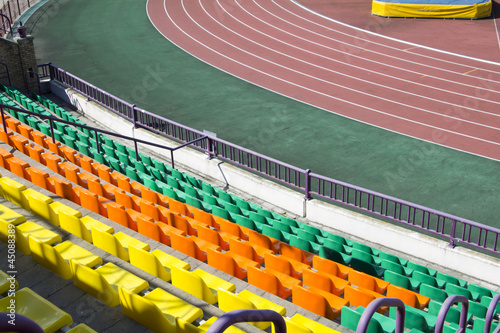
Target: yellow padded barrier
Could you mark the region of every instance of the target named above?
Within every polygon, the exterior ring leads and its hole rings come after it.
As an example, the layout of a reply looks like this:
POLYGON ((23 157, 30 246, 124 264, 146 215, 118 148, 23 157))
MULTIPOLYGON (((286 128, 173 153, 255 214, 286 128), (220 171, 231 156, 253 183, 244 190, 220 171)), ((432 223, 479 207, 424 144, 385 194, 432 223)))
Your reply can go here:
MULTIPOLYGON (((53 333, 66 326, 72 325, 73 321, 71 316, 27 287, 15 292, 16 306, 16 314, 23 315, 33 320, 47 333, 53 333)), ((9 309, 7 308, 10 304, 11 297, 5 297, 0 300, 0 312, 9 312, 9 309)))
POLYGON ((491 15, 492 7, 492 2, 488 1, 483 3, 467 4, 463 5, 457 4, 438 4, 426 3, 422 4, 408 3, 402 3, 378 1, 374 0, 372 3, 372 14, 385 17, 413 17, 440 18, 451 18, 474 19, 488 17, 491 15))

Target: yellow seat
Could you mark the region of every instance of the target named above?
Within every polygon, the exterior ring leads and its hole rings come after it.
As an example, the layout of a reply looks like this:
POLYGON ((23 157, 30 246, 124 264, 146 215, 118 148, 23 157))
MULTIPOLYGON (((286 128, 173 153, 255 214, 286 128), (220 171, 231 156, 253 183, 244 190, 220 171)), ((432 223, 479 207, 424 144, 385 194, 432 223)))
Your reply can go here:
MULTIPOLYGON (((55 332, 66 326, 70 326, 73 322, 72 318, 70 315, 28 288, 23 288, 15 293, 15 310, 16 314, 24 315, 34 321, 47 333, 55 332)), ((5 297, 0 300, 0 312, 9 312, 8 306, 10 306, 11 297, 5 297)))
POLYGON ((66 241, 53 247, 51 245, 44 243, 37 239, 29 236, 28 240, 32 256, 32 258, 43 266, 67 280, 73 277, 73 274, 69 262, 72 260, 82 265, 93 267, 102 263, 102 258, 83 248, 69 241, 66 241))
POLYGON ((49 221, 55 225, 60 227, 60 214, 63 212, 68 215, 74 216, 74 217, 78 218, 82 217, 82 213, 81 212, 66 205, 59 201, 57 201, 50 204, 49 205, 49 221))
POLYGON ((210 304, 214 304, 217 303, 217 289, 209 288, 205 281, 199 276, 193 273, 178 267, 174 266, 171 268, 171 272, 172 284, 176 287, 210 304))
POLYGON ((198 276, 203 279, 203 280, 207 285, 210 289, 218 290, 221 289, 231 292, 233 292, 236 290, 236 286, 232 283, 228 282, 221 278, 217 276, 207 272, 201 269, 196 269, 196 270, 192 272, 194 274, 198 276))
POLYGON ((88 326, 82 323, 69 330, 67 333, 97 333, 97 332, 88 326))
POLYGON ((50 221, 51 214, 49 205, 54 201, 49 197, 39 192, 38 192, 31 188, 22 191, 22 194, 27 202, 28 202, 29 210, 39 216, 48 221, 50 221))
POLYGON ((106 251, 111 254, 120 258, 126 261, 130 260, 128 249, 129 245, 131 245, 146 251, 150 251, 150 247, 149 245, 138 240, 133 237, 122 232, 119 232, 114 234, 110 234, 97 228, 94 225, 91 229, 93 244, 98 247, 106 251))
POLYGON ((308 318, 298 313, 295 314, 295 315, 290 318, 290 321, 303 326, 315 333, 339 333, 338 331, 319 323, 318 322, 308 318))
MULTIPOLYGON (((217 317, 213 316, 206 321, 201 325, 194 328, 199 332, 206 332, 211 325, 218 319, 217 317)), ((232 325, 231 325, 223 332, 232 333, 242 333, 246 331, 244 331, 232 325)), ((178 324, 182 320, 177 320, 178 324)), ((181 325, 178 325, 178 329, 179 327, 181 325)))
POLYGON ((0 295, 4 294, 5 293, 10 290, 16 290, 18 289, 18 285, 17 280, 1 270, 0 271, 0 295))
MULTIPOLYGON (((20 214, 13 210, 5 206, 0 204, 0 240, 7 243, 8 239, 9 230, 13 227, 9 228, 9 225, 18 225, 26 221, 25 216, 20 214)), ((9 233, 13 234, 13 230, 9 233)))
POLYGON ((26 255, 32 254, 29 246, 28 237, 31 237, 43 243, 50 245, 63 241, 60 235, 34 222, 28 221, 15 227, 16 243, 16 248, 21 252, 26 255))
MULTIPOLYGON (((286 315, 286 310, 284 307, 274 303, 262 297, 252 293, 247 290, 244 290, 238 294, 234 294, 230 292, 223 290, 219 290, 218 296, 218 300, 219 308, 224 311, 227 312, 239 309, 266 309, 275 311, 282 315, 286 315)), ((272 324, 269 322, 253 322, 251 324, 262 330, 267 328, 272 324)))
MULTIPOLYGON (((286 329, 287 333, 314 333, 311 330, 299 323, 297 323, 286 317, 284 318, 287 330, 286 329)), ((275 327, 273 324, 272 329, 272 333, 275 333, 275 327)))
POLYGON ((203 317, 203 311, 199 308, 159 288, 157 288, 144 296, 140 296, 120 286, 119 291, 119 296, 121 305, 122 313, 154 332, 177 332, 176 327, 176 318, 179 318, 186 322, 190 323, 198 319, 203 317))
POLYGON ((59 211, 59 217, 60 227, 65 230, 90 243, 92 243, 91 227, 95 227, 103 231, 111 234, 114 233, 114 229, 112 227, 105 224, 89 216, 86 216, 79 218, 64 211, 59 211))
POLYGON ((73 273, 73 284, 109 306, 114 307, 120 304, 118 292, 119 287, 123 287, 135 293, 148 289, 149 285, 147 281, 142 279, 127 271, 109 262, 95 270, 79 264, 75 260, 70 260, 73 273))
POLYGON ((187 263, 158 249, 152 252, 149 252, 131 245, 128 247, 130 259, 130 263, 135 266, 167 282, 171 280, 171 266, 186 267, 190 269, 189 263, 187 263))
POLYGON ((6 177, 2 177, 0 180, 0 192, 3 197, 9 201, 10 201, 18 206, 23 208, 29 211, 29 206, 27 201, 22 192, 28 188, 24 185, 10 178, 6 177))

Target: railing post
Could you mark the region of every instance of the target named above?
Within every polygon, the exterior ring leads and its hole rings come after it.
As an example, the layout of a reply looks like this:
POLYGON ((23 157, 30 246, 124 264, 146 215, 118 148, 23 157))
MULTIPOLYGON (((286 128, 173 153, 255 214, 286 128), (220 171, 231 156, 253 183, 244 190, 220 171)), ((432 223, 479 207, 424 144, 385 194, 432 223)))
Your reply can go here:
POLYGON ((216 155, 215 154, 214 155, 215 151, 213 148, 213 142, 211 138, 209 137, 207 137, 207 144, 208 158, 209 160, 213 159, 216 155))
POLYGON ((171 164, 172 168, 175 168, 174 159, 174 151, 172 150, 170 150, 171 156, 171 164))
POLYGON ((452 222, 450 233, 450 239, 448 247, 455 248, 455 246, 456 246, 454 241, 455 237, 456 227, 456 220, 453 219, 452 222))
POLYGON ((95 133, 96 147, 98 153, 101 154, 99 139, 98 131, 96 130, 93 132, 95 133))
POLYGON ((3 129, 6 135, 8 135, 7 130, 6 122, 5 121, 4 108, 0 106, 1 117, 2 119, 3 129))
POLYGON ((135 129, 138 127, 136 126, 137 120, 137 111, 136 106, 134 103, 132 106, 132 112, 133 124, 133 128, 135 129))
POLYGON ((447 298, 443 304, 438 314, 435 329, 435 333, 442 333, 446 316, 450 307, 455 303, 462 303, 462 306, 460 314, 459 328, 456 333, 464 333, 466 329, 467 323, 467 317, 469 305, 469 301, 465 296, 459 295, 452 295, 447 298))
POLYGON ((51 132, 52 141, 55 145, 55 136, 54 132, 53 123, 52 119, 49 119, 50 130, 51 132))
POLYGON ((306 169, 304 174, 305 176, 305 184, 304 188, 305 196, 305 200, 309 200, 311 199, 310 190, 310 175, 311 171, 310 169, 306 169))
POLYGON ((489 306, 488 309, 485 319, 484 333, 490 333, 492 321, 496 311, 496 307, 500 300, 500 294, 496 294, 491 301, 489 306))

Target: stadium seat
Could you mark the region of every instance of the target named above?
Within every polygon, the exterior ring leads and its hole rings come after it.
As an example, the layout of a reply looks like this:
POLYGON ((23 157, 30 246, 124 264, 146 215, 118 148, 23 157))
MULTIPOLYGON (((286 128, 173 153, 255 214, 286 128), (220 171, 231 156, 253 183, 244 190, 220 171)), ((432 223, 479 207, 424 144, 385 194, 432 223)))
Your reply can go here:
POLYGON ((1 269, 0 271, 0 295, 4 295, 7 291, 12 290, 17 290, 18 288, 18 283, 14 276, 9 275, 3 271, 1 269))
POLYGON ((316 321, 306 317, 298 313, 295 313, 289 320, 293 322, 301 325, 307 328, 312 332, 323 333, 337 333, 339 332, 335 330, 316 321))
POLYGON ((248 267, 248 283, 253 285, 272 294, 285 299, 292 295, 292 289, 293 285, 302 285, 302 281, 296 279, 284 274, 281 274, 270 269, 263 270, 252 266, 248 267), (280 278, 277 278, 279 274, 280 278))
POLYGON ((33 238, 41 242, 46 243, 51 245, 63 241, 60 235, 34 222, 28 221, 27 222, 17 225, 14 230, 15 230, 16 242, 16 249, 26 255, 31 254, 31 250, 28 241, 29 237, 33 238))
POLYGON ((6 177, 0 177, 0 183, 1 193, 4 198, 13 203, 23 208, 23 209, 30 210, 28 202, 22 192, 27 189, 25 185, 13 180, 13 179, 6 177))
POLYGON ((436 275, 436 278, 444 281, 448 283, 446 284, 454 284, 463 288, 465 288, 467 284, 467 281, 462 279, 457 278, 448 274, 441 272, 436 272, 435 277, 436 275))
POLYGON ((167 282, 171 280, 171 275, 170 270, 173 265, 186 269, 190 268, 189 264, 158 249, 151 252, 146 251, 131 244, 128 249, 131 264, 154 276, 158 277, 167 282))
POLYGON ((414 271, 412 275, 412 279, 419 282, 424 283, 430 286, 442 289, 444 289, 445 285, 446 285, 446 281, 438 279, 427 274, 418 271, 414 271))
POLYGON ((338 296, 341 296, 344 292, 345 287, 351 283, 331 274, 325 273, 321 271, 314 272, 313 270, 304 270, 303 275, 303 283, 308 286, 320 289, 338 296))
MULTIPOLYGON (((362 314, 353 309, 346 306, 341 309, 341 325, 356 332, 362 314)), ((370 320, 366 333, 386 333, 382 327, 381 323, 377 321, 373 316, 370 320)))
POLYGON ((206 262, 207 260, 207 249, 210 248, 216 251, 221 251, 222 249, 218 246, 207 242, 200 239, 195 236, 187 237, 183 236, 173 233, 170 234, 172 248, 201 261, 206 262))
POLYGON ((125 288, 135 293, 148 289, 149 283, 129 272, 109 262, 104 265, 99 267, 95 270, 79 264, 74 260, 70 260, 70 264, 73 272, 73 283, 78 287, 105 304, 111 307, 114 307, 120 304, 118 292, 119 287, 125 288))
POLYGON ((390 283, 381 279, 379 279, 365 273, 353 270, 351 270, 348 276, 348 280, 352 285, 364 288, 365 289, 371 290, 380 294, 386 293, 387 288, 390 283))
POLYGON ((406 267, 415 270, 413 271, 418 271, 425 274, 435 277, 436 277, 436 275, 437 271, 416 263, 409 261, 408 262, 406 265, 406 267))
POLYGON ((392 297, 401 299, 404 303, 412 307, 422 310, 427 307, 430 301, 429 297, 419 294, 403 288, 392 285, 389 285, 387 289, 387 297, 392 297))
MULTIPOLYGON (((446 322, 455 324, 459 324, 460 318, 460 312, 461 312, 457 307, 453 306, 451 306, 448 310, 445 320, 446 322)), ((432 300, 431 300, 428 306, 428 310, 427 312, 429 315, 437 317, 443 305, 443 303, 432 300)), ((469 311, 467 318, 467 322, 470 322, 472 318, 472 315, 469 311)))
POLYGON ((218 295, 221 289, 230 292, 234 292, 236 289, 235 285, 224 280, 216 276, 199 269, 192 272, 176 266, 171 266, 172 284, 176 287, 183 290, 192 295, 210 304, 214 304, 218 302, 218 295))
POLYGON ((481 295, 481 299, 482 297, 483 296, 492 297, 499 293, 492 290, 476 284, 468 283, 467 286, 467 290, 468 288, 471 292, 475 292, 481 295))
POLYGON ((352 258, 351 256, 343 253, 334 249, 324 246, 323 246, 319 248, 318 255, 323 258, 336 262, 345 266, 349 266, 351 262, 352 258))
POLYGON ((0 204, 0 240, 6 243, 8 238, 9 230, 9 225, 13 225, 15 226, 26 221, 25 216, 20 214, 17 212, 5 206, 0 204))
POLYGON ((380 294, 376 293, 372 291, 361 288, 355 288, 349 285, 344 288, 344 299, 348 301, 352 306, 360 306, 367 307, 374 299, 381 297, 385 297, 380 294))
POLYGON ((94 226, 90 228, 93 240, 93 244, 98 247, 109 253, 122 259, 123 260, 128 261, 130 260, 128 250, 129 245, 137 247, 146 251, 151 250, 149 245, 138 240, 133 237, 122 232, 120 232, 113 234, 103 231, 94 226))
MULTIPOLYGON (((353 257, 351 260, 350 265, 352 269, 371 275, 377 278, 383 278, 384 272, 385 274, 385 269, 372 263, 353 257)), ((359 251, 357 252, 361 252, 363 251, 359 251)))
POLYGON ((449 297, 448 293, 444 290, 422 283, 419 290, 419 293, 424 296, 428 297, 433 300, 442 303, 449 297))
POLYGON ((92 243, 91 227, 94 227, 108 233, 113 234, 115 230, 110 226, 99 221, 87 215, 81 218, 76 217, 64 211, 59 211, 59 217, 60 227, 65 230, 90 243, 92 243))
POLYGON ((240 279, 245 279, 247 275, 247 270, 249 266, 256 267, 260 267, 260 265, 256 262, 239 255, 228 252, 223 253, 209 248, 207 250, 207 263, 211 266, 230 275, 234 276, 240 279))
POLYGON ((339 316, 341 311, 342 306, 346 306, 350 303, 346 300, 329 293, 320 294, 318 290, 307 289, 298 285, 294 285, 292 291, 292 297, 293 303, 304 308, 305 309, 331 320, 333 320, 339 316), (332 295, 326 299, 325 294, 332 295))
POLYGON ((352 268, 337 263, 319 256, 314 256, 312 263, 312 268, 316 269, 316 270, 336 276, 342 279, 347 279, 348 275, 352 268))
POLYGON ((240 255, 259 263, 260 265, 264 264, 264 258, 266 253, 273 253, 272 250, 260 247, 256 245, 252 246, 249 242, 245 242, 235 239, 229 239, 229 247, 232 252, 240 255))
POLYGON ((282 256, 277 256, 273 254, 265 254, 265 267, 271 269, 272 269, 300 280, 302 277, 303 270, 310 269, 310 266, 286 257, 282 256))
MULTIPOLYGON (((29 288, 25 287, 17 291, 14 296, 16 301, 15 312, 17 314, 26 316, 34 321, 46 332, 52 333, 64 328, 64 327, 72 325, 73 321, 70 315, 33 291, 29 288)), ((0 312, 9 312, 11 297, 5 297, 0 300, 0 312)))
MULTIPOLYGON (((437 319, 437 315, 420 310, 407 305, 405 305, 405 319, 404 323, 406 328, 411 329, 409 330, 415 329, 425 333, 430 333, 434 332, 435 327, 437 319)), ((389 311, 389 317, 395 320, 397 315, 397 308, 391 307, 389 311)))
POLYGON ((85 324, 82 323, 70 329, 67 333, 98 333, 85 324))
POLYGON ((387 269, 384 273, 384 280, 394 285, 407 289, 417 292, 418 292, 421 282, 411 278, 409 278, 403 275, 393 272, 387 269))
POLYGON ((29 245, 33 260, 67 280, 72 278, 73 276, 69 262, 72 260, 77 263, 89 267, 93 267, 102 263, 102 258, 87 250, 69 241, 67 241, 60 243, 53 247, 34 238, 29 235, 29 245))
POLYGON ((143 296, 138 295, 123 287, 119 287, 119 296, 122 313, 136 321, 145 327, 155 332, 176 332, 175 318, 180 318, 185 321, 191 323, 198 319, 203 317, 203 311, 199 308, 178 297, 171 294, 161 288, 157 288, 143 296))
POLYGON ((249 234, 249 242, 256 245, 272 250, 275 253, 279 253, 280 247, 281 242, 280 242, 269 237, 261 234, 250 229, 249 234))
MULTIPOLYGON (((230 292, 223 290, 219 290, 219 309, 226 312, 239 309, 263 309, 272 310, 277 312, 282 315, 286 315, 286 310, 284 307, 274 303, 273 302, 262 297, 254 294, 247 290, 243 290, 238 294, 234 294, 230 292)), ((250 323, 260 329, 266 329, 272 324, 268 322, 259 322, 255 323, 250 323)))

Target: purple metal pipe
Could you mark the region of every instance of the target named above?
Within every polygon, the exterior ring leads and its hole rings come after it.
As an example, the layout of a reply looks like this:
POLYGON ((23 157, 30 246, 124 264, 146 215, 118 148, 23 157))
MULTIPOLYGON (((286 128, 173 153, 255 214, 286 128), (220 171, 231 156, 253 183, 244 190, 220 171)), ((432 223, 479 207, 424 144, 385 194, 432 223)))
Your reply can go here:
POLYGON ((384 306, 393 307, 397 307, 397 311, 395 333, 404 333, 405 310, 405 306, 403 302, 399 299, 395 298, 384 298, 386 297, 376 299, 370 303, 364 311, 359 321, 357 326, 356 333, 365 333, 367 329, 371 319, 373 315, 380 307, 384 306))
POLYGON ((227 328, 233 324, 241 322, 272 322, 274 325, 276 333, 286 333, 286 325, 284 320, 282 316, 278 313, 274 311, 270 310, 244 309, 242 310, 236 310, 228 312, 223 315, 214 322, 207 331, 207 333, 223 333, 227 328))
POLYGON ((462 306, 460 315, 459 328, 456 333, 465 332, 467 324, 467 317, 469 305, 469 300, 465 296, 459 295, 452 295, 447 298, 443 304, 438 314, 437 320, 436 322, 435 333, 442 333, 446 316, 450 307, 456 303, 462 303, 462 306))

